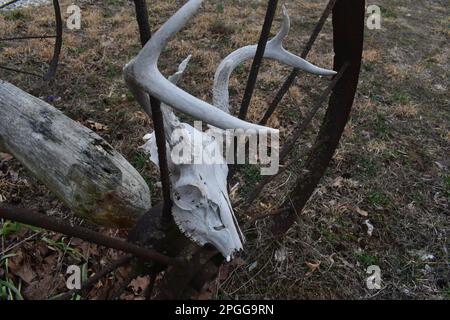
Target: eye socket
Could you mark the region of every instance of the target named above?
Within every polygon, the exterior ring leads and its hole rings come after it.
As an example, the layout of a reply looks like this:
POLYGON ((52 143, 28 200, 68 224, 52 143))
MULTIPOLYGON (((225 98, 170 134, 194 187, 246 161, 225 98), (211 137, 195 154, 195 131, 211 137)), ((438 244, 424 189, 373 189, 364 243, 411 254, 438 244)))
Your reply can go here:
POLYGON ((193 210, 200 207, 204 206, 206 201, 205 202, 206 197, 200 188, 194 185, 184 185, 186 186, 181 186, 177 188, 174 192, 174 198, 173 200, 177 206, 184 210, 193 210))

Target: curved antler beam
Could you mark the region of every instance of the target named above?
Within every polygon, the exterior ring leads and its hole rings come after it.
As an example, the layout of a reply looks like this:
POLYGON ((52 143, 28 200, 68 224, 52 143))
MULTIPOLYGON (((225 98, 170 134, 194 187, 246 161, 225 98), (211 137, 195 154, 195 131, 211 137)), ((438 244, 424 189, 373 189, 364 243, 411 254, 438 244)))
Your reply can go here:
POLYGON ((269 132, 278 133, 278 130, 254 124, 238 119, 206 102, 201 100, 182 90, 172 83, 162 75, 158 68, 157 63, 162 50, 172 36, 181 30, 197 11, 204 0, 190 0, 163 25, 154 35, 150 41, 146 44, 137 57, 125 66, 124 71, 125 80, 133 93, 143 97, 138 91, 143 91, 157 98, 166 104, 197 119, 201 120, 207 123, 223 129, 238 129, 264 131, 269 132))
MULTIPOLYGON (((232 73, 236 67, 247 60, 251 59, 255 56, 257 49, 257 44, 240 48, 228 55, 220 64, 215 75, 213 91, 213 105, 224 111, 229 113, 229 80, 232 73)), ((331 76, 336 74, 336 71, 320 68, 297 56, 284 49, 282 42, 287 35, 290 29, 290 19, 286 8, 283 4, 283 22, 280 31, 273 39, 268 42, 264 54, 264 58, 271 59, 298 69, 314 74, 324 76, 331 76)))

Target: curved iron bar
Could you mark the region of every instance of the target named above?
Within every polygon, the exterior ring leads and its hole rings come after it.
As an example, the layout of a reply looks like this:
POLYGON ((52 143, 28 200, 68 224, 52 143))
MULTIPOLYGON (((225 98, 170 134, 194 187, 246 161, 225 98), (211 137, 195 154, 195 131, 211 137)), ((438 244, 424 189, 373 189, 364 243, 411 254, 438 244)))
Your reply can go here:
POLYGON ((54 49, 53 56, 50 62, 50 66, 48 71, 43 77, 44 81, 48 81, 53 78, 56 72, 58 64, 62 46, 63 30, 63 25, 61 13, 60 5, 58 0, 53 0, 53 4, 56 23, 56 39, 54 49))
MULTIPOLYGON (((47 35, 27 36, 4 38, 0 38, 0 41, 17 41, 21 40, 42 39, 46 39, 55 38, 55 43, 53 55, 51 60, 49 64, 49 69, 44 75, 40 75, 36 73, 25 70, 14 68, 1 64, 0 65, 0 69, 29 75, 41 78, 45 81, 51 80, 54 76, 56 72, 57 68, 62 47, 63 29, 63 25, 61 13, 60 5, 58 0, 53 0, 53 4, 56 24, 56 35, 47 35)), ((0 9, 4 8, 15 3, 20 0, 14 0, 0 6, 0 9)))
POLYGON ((329 101, 329 105, 322 123, 319 133, 313 146, 310 151, 303 171, 297 181, 295 188, 291 193, 284 206, 292 205, 293 209, 272 218, 272 233, 276 236, 284 235, 297 220, 297 214, 303 209, 329 165, 337 147, 349 118, 356 92, 361 66, 364 36, 365 0, 338 0, 333 9, 333 38, 335 55, 334 60, 334 70, 340 70, 347 62, 349 65, 334 88, 329 101))

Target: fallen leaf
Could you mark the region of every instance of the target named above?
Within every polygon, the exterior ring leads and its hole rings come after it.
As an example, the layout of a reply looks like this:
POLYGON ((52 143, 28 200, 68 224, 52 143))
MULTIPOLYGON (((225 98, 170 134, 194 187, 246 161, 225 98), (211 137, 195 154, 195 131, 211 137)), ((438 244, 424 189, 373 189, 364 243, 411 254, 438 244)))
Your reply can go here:
POLYGON ((359 208, 358 206, 356 209, 356 211, 357 213, 364 217, 367 217, 368 216, 368 212, 359 208))
POLYGON ((342 177, 338 177, 333 181, 332 186, 332 187, 336 187, 339 188, 343 186, 343 182, 344 178, 342 177))
POLYGON ((150 280, 148 276, 144 276, 146 277, 138 277, 134 279, 131 281, 129 286, 133 291, 135 295, 139 295, 144 292, 147 287, 149 286, 150 282, 150 280))
POLYGON ((314 273, 320 266, 321 262, 320 261, 315 263, 311 262, 306 262, 307 267, 308 265, 309 271, 307 274, 308 275, 310 275, 314 273))
POLYGON ((13 156, 7 153, 1 153, 0 151, 0 162, 5 162, 9 161, 13 159, 13 156))
POLYGON ((47 299, 52 293, 55 289, 64 287, 65 283, 64 279, 62 275, 52 275, 48 274, 50 275, 46 275, 40 280, 32 282, 24 291, 24 295, 27 299, 34 300, 38 300, 47 299))
POLYGON ((236 267, 240 267, 246 264, 246 261, 240 257, 237 257, 233 259, 230 263, 230 265, 236 267))
POLYGON ((22 251, 19 251, 16 255, 9 260, 9 270, 14 274, 18 276, 24 281, 27 283, 31 283, 36 276, 36 274, 31 267, 29 260, 27 259, 22 251))
POLYGON ((90 120, 86 121, 88 122, 90 128, 97 131, 104 131, 108 130, 108 126, 101 123, 90 120))

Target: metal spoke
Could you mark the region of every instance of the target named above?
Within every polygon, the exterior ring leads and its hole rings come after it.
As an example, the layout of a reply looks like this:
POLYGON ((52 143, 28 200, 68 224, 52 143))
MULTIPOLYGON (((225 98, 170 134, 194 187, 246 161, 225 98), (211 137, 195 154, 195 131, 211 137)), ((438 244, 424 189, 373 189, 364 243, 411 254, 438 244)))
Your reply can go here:
POLYGON ((291 135, 292 136, 288 142, 284 146, 280 153, 280 161, 283 161, 292 149, 294 145, 310 124, 320 108, 331 93, 333 89, 341 78, 349 64, 345 63, 341 69, 328 86, 314 105, 308 115, 301 124, 291 135))
POLYGON ((267 9, 264 24, 262 29, 255 56, 248 79, 241 106, 239 114, 239 119, 246 119, 247 114, 248 110, 256 83, 257 78, 262 61, 267 42, 269 38, 272 25, 273 21, 276 11, 278 0, 270 0, 267 9))
MULTIPOLYGON (((292 138, 285 144, 280 153, 280 162, 283 162, 292 149, 295 145, 297 141, 311 123, 313 119, 321 107, 333 90, 336 85, 339 81, 350 63, 345 63, 338 73, 314 105, 310 111, 308 115, 303 121, 299 127, 292 133, 292 138)), ((259 195, 267 184, 282 173, 293 164, 301 158, 301 155, 285 165, 280 169, 276 175, 268 176, 264 177, 263 181, 260 181, 253 191, 248 197, 245 207, 248 208, 259 195)))
POLYGON ((10 1, 4 4, 0 5, 0 9, 2 9, 19 1, 20 0, 14 0, 10 1))
POLYGON ((32 72, 27 71, 20 69, 19 69, 8 67, 4 65, 0 65, 0 69, 1 69, 13 72, 25 74, 37 77, 39 78, 43 78, 43 76, 32 72))
MULTIPOLYGON (((293 84, 295 80, 298 75, 300 70, 296 68, 294 68, 277 93, 274 99, 269 106, 269 107, 260 122, 261 125, 265 125, 271 116, 274 112, 286 93, 293 84)), ((309 53, 311 49, 322 29, 336 2, 336 0, 330 0, 321 17, 316 25, 314 30, 309 39, 301 55, 302 58, 305 59, 309 53)))
POLYGON ((21 40, 38 39, 42 39, 55 38, 58 36, 54 35, 39 35, 37 36, 26 36, 20 37, 4 38, 0 38, 0 41, 10 41, 21 40))
MULTIPOLYGON (((164 125, 163 117, 161 109, 161 102, 154 97, 150 96, 150 102, 154 127, 157 146, 160 171, 160 176, 162 185, 163 201, 163 216, 166 222, 170 222, 172 218, 171 211, 172 207, 170 178, 166 153, 166 145, 164 125)), ((134 0, 136 16, 139 28, 141 43, 143 47, 151 37, 151 32, 148 17, 148 12, 147 5, 145 0, 134 0)))

